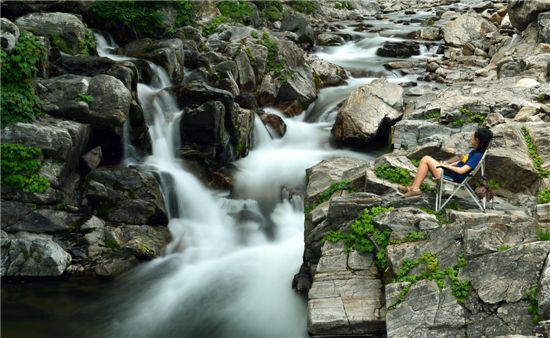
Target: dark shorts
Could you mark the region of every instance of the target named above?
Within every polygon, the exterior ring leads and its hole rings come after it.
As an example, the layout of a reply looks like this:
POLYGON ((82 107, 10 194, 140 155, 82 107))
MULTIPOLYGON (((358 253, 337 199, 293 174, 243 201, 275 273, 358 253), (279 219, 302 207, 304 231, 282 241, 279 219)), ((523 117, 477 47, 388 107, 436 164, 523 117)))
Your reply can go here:
POLYGON ((443 169, 443 175, 445 179, 455 181, 453 182, 461 183, 466 177, 465 175, 456 173, 456 172, 447 169, 443 169))

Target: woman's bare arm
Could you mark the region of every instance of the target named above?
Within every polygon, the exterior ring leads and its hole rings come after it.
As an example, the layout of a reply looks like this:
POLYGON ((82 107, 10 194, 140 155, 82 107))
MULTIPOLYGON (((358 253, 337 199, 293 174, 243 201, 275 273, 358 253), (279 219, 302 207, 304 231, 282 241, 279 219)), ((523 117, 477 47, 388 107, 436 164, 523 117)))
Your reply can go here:
POLYGON ((464 174, 470 171, 471 169, 472 168, 468 165, 464 165, 463 167, 457 167, 453 165, 446 164, 442 164, 441 167, 450 170, 459 174, 464 174))

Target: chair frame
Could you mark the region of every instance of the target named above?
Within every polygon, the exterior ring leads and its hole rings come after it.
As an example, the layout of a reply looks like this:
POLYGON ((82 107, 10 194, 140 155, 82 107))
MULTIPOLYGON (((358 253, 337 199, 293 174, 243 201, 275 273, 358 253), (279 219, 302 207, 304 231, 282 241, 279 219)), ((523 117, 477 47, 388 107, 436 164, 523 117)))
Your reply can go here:
POLYGON ((446 179, 444 175, 440 177, 436 195, 436 200, 435 211, 438 212, 445 207, 445 206, 454 196, 460 189, 460 188, 464 188, 469 194, 475 202, 479 208, 485 212, 486 208, 486 199, 485 195, 481 200, 476 196, 475 192, 472 188, 468 183, 471 178, 476 175, 479 170, 481 170, 481 175, 484 176, 485 174, 485 162, 486 156, 488 151, 486 150, 482 156, 481 160, 475 168, 469 172, 465 179, 460 183, 454 181, 449 179, 446 179), (443 194, 445 191, 445 184, 449 184, 455 187, 450 196, 442 203, 443 194))

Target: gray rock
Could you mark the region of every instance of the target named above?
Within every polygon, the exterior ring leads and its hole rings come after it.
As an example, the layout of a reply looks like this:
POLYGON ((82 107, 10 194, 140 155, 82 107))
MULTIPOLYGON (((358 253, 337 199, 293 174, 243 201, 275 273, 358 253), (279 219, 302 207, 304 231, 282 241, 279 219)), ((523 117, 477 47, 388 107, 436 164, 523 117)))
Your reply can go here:
MULTIPOLYGON (((403 120, 396 123, 393 127, 393 133, 394 137, 393 140, 395 149, 403 148, 412 150, 414 147, 435 143, 440 144, 443 140, 451 135, 452 129, 431 121, 413 120, 403 120)), ((424 153, 427 155, 434 155, 431 153, 424 153)))
POLYGON ((2 201, 2 230, 9 233, 13 233, 21 231, 37 233, 46 233, 50 234, 60 232, 70 231, 78 228, 85 220, 85 215, 70 213, 65 211, 48 209, 37 209, 35 205, 26 204, 14 201, 2 201))
POLYGON ((312 70, 304 67, 298 67, 293 70, 285 81, 282 81, 278 90, 274 105, 284 111, 284 113, 290 116, 294 116, 303 112, 317 97, 317 90, 313 76, 312 70))
POLYGON ((99 168, 91 172, 86 178, 87 183, 84 189, 84 196, 88 205, 96 215, 105 220, 117 223, 136 224, 166 225, 168 221, 165 209, 163 196, 160 191, 159 184, 151 173, 139 171, 131 168, 114 167, 112 168, 99 168))
POLYGON ((178 83, 182 81, 184 76, 184 52, 182 40, 178 39, 159 40, 159 41, 148 39, 137 40, 133 41, 121 48, 118 52, 123 55, 139 58, 147 59, 163 67, 166 71, 173 82, 178 83))
POLYGON ((246 53, 244 52, 239 53, 235 58, 238 76, 238 80, 239 88, 244 91, 254 91, 256 88, 256 79, 254 71, 250 63, 250 61, 246 53))
POLYGON ((345 334, 373 334, 385 332, 382 288, 382 282, 376 278, 376 270, 372 254, 365 255, 354 252, 345 254, 342 242, 334 244, 327 242, 323 247, 323 255, 320 259, 308 297, 308 331, 310 335, 345 334))
POLYGON ((538 24, 540 28, 539 35, 539 41, 543 43, 550 43, 550 12, 546 12, 544 13, 540 13, 538 17, 538 24))
POLYGON ((342 85, 347 77, 346 73, 343 67, 333 64, 314 55, 306 55, 306 61, 314 71, 314 78, 316 82, 317 90, 325 87, 330 86, 342 85))
POLYGON ((15 46, 19 38, 19 28, 13 23, 9 20, 5 18, 0 18, 0 36, 1 48, 5 50, 6 52, 10 52, 15 46))
POLYGON ((440 227, 435 216, 426 213, 415 208, 406 207, 404 208, 398 208, 393 211, 381 214, 374 219, 374 223, 381 228, 388 228, 392 230, 390 241, 400 240, 404 238, 413 231, 417 232, 421 232, 424 230, 432 230, 440 227))
POLYGON ((484 48, 483 42, 486 38, 486 35, 490 33, 494 33, 498 34, 498 28, 480 15, 474 12, 468 12, 468 13, 461 15, 456 19, 445 24, 441 27, 444 39, 446 43, 456 46, 461 46, 467 43, 473 43, 478 48, 484 48))
POLYGON ((329 203, 329 207, 327 216, 327 220, 335 229, 340 228, 348 222, 355 220, 364 209, 372 206, 379 205, 382 201, 379 196, 369 193, 358 192, 332 198, 329 203))
MULTIPOLYGON (((391 310, 388 310, 386 316, 387 338, 396 337, 457 337, 465 337, 465 313, 464 309, 457 301, 451 291, 450 286, 440 290, 434 281, 423 280, 414 284, 410 289, 404 301, 391 310)), ((399 297, 400 290, 404 283, 398 284, 390 284, 386 286, 386 304, 394 304, 399 297)))
POLYGON ((539 291, 537 295, 538 307, 540 316, 542 320, 546 320, 550 319, 550 260, 548 256, 547 257, 546 262, 541 274, 539 285, 539 291))
POLYGON ((543 204, 539 204, 535 206, 534 215, 535 218, 538 222, 543 223, 549 223, 550 221, 550 203, 547 203, 543 204))
POLYGON ((546 259, 550 250, 550 242, 536 242, 518 246, 505 251, 482 256, 469 261, 467 266, 459 274, 463 276, 466 275, 470 278, 472 287, 483 302, 490 304, 497 304, 503 301, 510 303, 517 302, 525 298, 525 292, 534 284, 538 283, 539 277, 546 259))
POLYGON ((317 44, 323 46, 336 46, 341 45, 345 43, 345 40, 340 36, 335 34, 327 33, 322 33, 317 36, 317 44))
POLYGON ((399 110, 403 103, 403 90, 400 86, 390 83, 384 79, 373 81, 371 84, 358 88, 351 93, 339 110, 332 131, 337 141, 343 144, 363 144, 374 139, 384 125, 395 123, 403 115, 399 110))
POLYGON ((230 138, 231 138, 235 151, 236 158, 241 158, 247 155, 253 144, 254 132, 254 125, 255 115, 254 110, 240 108, 237 104, 231 117, 231 123, 229 127, 230 138))
POLYGON ((315 41, 314 40, 314 34, 313 30, 309 24, 304 16, 300 14, 292 14, 284 17, 281 23, 281 30, 295 33, 297 36, 297 42, 303 42, 313 46, 315 41))
POLYGON ((75 15, 66 13, 32 13, 19 18, 15 22, 16 25, 23 29, 30 31, 35 34, 48 37, 52 44, 56 46, 64 52, 74 55, 80 53, 84 47, 83 43, 85 39, 86 28, 82 21, 75 15))
POLYGON ((508 14, 512 25, 522 31, 525 30, 529 23, 536 21, 539 13, 544 12, 550 11, 550 4, 546 1, 531 1, 515 0, 511 0, 508 4, 508 14))
POLYGON ((49 235, 43 235, 20 232, 14 235, 8 235, 3 232, 1 239, 1 260, 0 275, 3 277, 18 276, 25 277, 53 277, 62 275, 71 262, 71 256, 60 247, 57 243, 53 241, 49 235))
POLYGON ((96 147, 84 155, 82 156, 82 160, 85 165, 87 170, 92 170, 96 169, 103 160, 103 156, 102 154, 101 147, 96 147))

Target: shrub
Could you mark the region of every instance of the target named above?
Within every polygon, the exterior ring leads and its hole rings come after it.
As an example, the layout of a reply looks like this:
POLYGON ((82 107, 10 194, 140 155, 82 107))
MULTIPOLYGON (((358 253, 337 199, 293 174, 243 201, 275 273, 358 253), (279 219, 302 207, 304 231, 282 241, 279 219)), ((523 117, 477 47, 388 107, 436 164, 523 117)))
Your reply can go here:
POLYGON ((464 115, 468 116, 468 122, 475 123, 476 123, 479 125, 481 125, 485 120, 486 116, 479 114, 474 113, 469 110, 463 106, 459 108, 459 112, 463 114, 464 115))
POLYGON ((375 167, 375 175, 380 178, 387 180, 393 183, 404 185, 409 185, 412 183, 412 179, 409 173, 409 171, 403 168, 398 168, 385 164, 375 167))
POLYGON ((94 20, 101 24, 108 25, 115 23, 121 24, 128 29, 134 32, 135 36, 149 36, 159 29, 162 22, 162 16, 158 4, 149 2, 129 1, 101 1, 94 1, 90 7, 90 14, 94 20))
POLYGON ((550 188, 547 188, 539 193, 538 197, 539 203, 543 204, 548 203, 550 203, 550 188))
POLYGON ((223 0, 218 3, 217 7, 222 15, 236 22, 243 23, 248 23, 253 15, 254 14, 255 6, 246 0, 223 0))
POLYGON ((542 228, 537 230, 537 240, 542 241, 550 241, 550 229, 542 229, 542 228))
POLYGON ((41 149, 33 147, 28 147, 18 144, 1 144, 1 157, 0 161, 1 181, 2 185, 12 186, 26 192, 43 192, 47 190, 49 186, 49 181, 45 178, 38 175, 37 174, 41 167, 42 163, 39 158, 43 155, 41 149))
POLYGON ((1 98, 0 111, 1 121, 0 123, 2 128, 9 124, 17 122, 29 122, 41 114, 37 106, 39 102, 39 98, 35 94, 33 86, 33 80, 37 73, 38 69, 37 67, 41 57, 43 48, 38 39, 34 35, 22 30, 19 39, 13 50, 9 54, 4 50, 0 50, 0 58, 1 80, 0 84, 1 98))
POLYGON ((178 0, 177 9, 176 21, 175 22, 176 27, 181 27, 191 25, 193 22, 193 12, 191 4, 188 0, 178 0))
POLYGON ((311 14, 315 12, 317 9, 317 7, 314 1, 308 0, 292 0, 294 1, 289 1, 288 4, 295 10, 299 12, 307 14, 311 14))
POLYGON ((208 37, 214 33, 215 33, 218 27, 225 22, 226 18, 222 16, 215 17, 212 21, 202 28, 202 36, 204 37, 208 37))
POLYGON ((538 304, 537 297, 538 289, 538 285, 535 284, 530 287, 525 293, 525 295, 530 303, 530 306, 528 307, 528 311, 531 315, 533 324, 537 325, 541 319, 540 317, 538 304))
POLYGON ((538 152, 533 140, 529 133, 528 129, 526 127, 522 127, 522 133, 526 142, 528 147, 528 151, 533 163, 534 168, 538 173, 541 178, 546 178, 550 174, 550 170, 543 168, 544 161, 538 154, 538 152))

